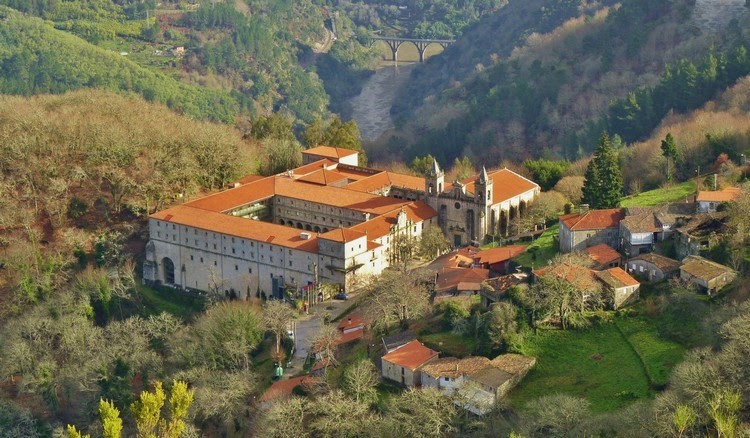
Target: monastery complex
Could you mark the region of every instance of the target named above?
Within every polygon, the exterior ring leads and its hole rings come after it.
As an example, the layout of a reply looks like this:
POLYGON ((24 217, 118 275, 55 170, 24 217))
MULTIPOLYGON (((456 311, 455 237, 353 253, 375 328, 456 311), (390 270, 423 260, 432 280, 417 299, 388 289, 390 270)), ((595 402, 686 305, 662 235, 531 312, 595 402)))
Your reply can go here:
POLYGON ((479 243, 489 234, 507 234, 509 222, 521 215, 541 190, 537 184, 507 169, 481 173, 467 180, 445 183, 443 172, 435 161, 426 179, 358 166, 358 152, 350 150, 322 146, 303 151, 303 166, 269 177, 247 176, 226 190, 155 213, 149 217, 149 239, 143 270, 144 281, 217 293, 242 299, 250 299, 263 296, 281 298, 286 290, 309 292, 321 284, 334 284, 342 291, 350 290, 359 278, 379 273, 403 256, 397 245, 417 238, 430 225, 438 225, 455 247, 479 243))

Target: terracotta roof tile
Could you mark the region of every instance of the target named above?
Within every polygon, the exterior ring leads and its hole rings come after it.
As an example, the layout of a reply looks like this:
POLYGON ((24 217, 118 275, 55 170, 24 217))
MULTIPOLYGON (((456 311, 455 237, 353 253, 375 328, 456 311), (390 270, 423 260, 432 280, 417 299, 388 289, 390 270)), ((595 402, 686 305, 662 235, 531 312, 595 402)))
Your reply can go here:
MULTIPOLYGON (((300 176, 308 174, 321 169, 331 169, 337 167, 337 162, 326 159, 322 159, 298 167, 291 170, 292 174, 295 176, 300 176)), ((287 172, 282 172, 278 175, 283 175, 287 174, 287 172)))
POLYGON ((596 279, 594 270, 581 266, 562 263, 560 264, 545 267, 532 271, 538 277, 542 277, 550 275, 569 282, 582 291, 596 289, 600 286, 596 279))
POLYGON ((625 216, 625 210, 622 208, 614 209, 590 210, 584 213, 574 213, 561 216, 558 220, 571 230, 586 230, 597 229, 614 228, 618 227, 620 222, 625 216))
POLYGON ((462 359, 452 357, 440 358, 433 361, 423 366, 421 371, 435 378, 447 377, 452 378, 457 378, 461 376, 472 374, 486 367, 491 361, 485 357, 477 356, 475 357, 469 357, 462 359))
POLYGON ((226 190, 191 201, 184 205, 209 211, 220 212, 226 211, 272 197, 275 191, 275 177, 268 177, 242 185, 236 188, 226 190))
POLYGON ((269 223, 203 210, 187 205, 181 205, 152 214, 150 218, 167 221, 172 223, 257 241, 271 242, 275 245, 316 253, 318 248, 318 240, 313 236, 309 239, 302 239, 300 230, 280 225, 269 223))
POLYGON ((490 361, 490 365, 509 373, 509 374, 516 375, 523 373, 536 364, 536 358, 517 354, 502 354, 490 361))
POLYGON ((382 360, 386 361, 391 363, 411 370, 415 370, 430 360, 437 357, 439 353, 425 346, 418 341, 414 340, 383 356, 382 360))
POLYGON ((640 283, 624 270, 619 267, 615 267, 602 271, 596 272, 597 277, 606 284, 614 288, 628 287, 633 286, 638 286, 640 283))
POLYGON ((338 147, 324 146, 318 146, 302 151, 303 154, 313 155, 330 158, 341 158, 353 155, 359 152, 352 150, 338 147))
POLYGON ((460 283, 467 283, 480 284, 489 278, 489 270, 481 268, 443 268, 438 274, 435 289, 439 292, 445 291, 457 288, 460 283))
POLYGON ((653 253, 645 253, 632 258, 628 261, 637 261, 641 260, 652 264, 661 270, 665 273, 673 272, 679 270, 680 262, 677 260, 672 259, 659 254, 653 253))
POLYGON ((705 280, 711 280, 725 274, 733 274, 735 271, 730 268, 699 256, 691 255, 684 259, 680 269, 693 277, 696 277, 705 280))
POLYGON ((741 195, 741 189, 738 187, 729 187, 722 190, 714 191, 699 191, 697 196, 696 201, 701 202, 729 202, 736 201, 741 195))
POLYGON ((326 186, 335 183, 348 179, 346 176, 334 171, 323 168, 307 174, 297 179, 299 181, 315 184, 326 186))
POLYGON ((600 265, 607 265, 621 259, 621 254, 607 244, 599 244, 588 248, 587 247, 584 251, 594 262, 600 265))
MULTIPOLYGON (((498 203, 535 189, 540 188, 537 184, 518 174, 508 169, 501 169, 489 173, 489 177, 493 182, 493 202, 498 203)), ((475 182, 476 176, 466 180, 466 190, 475 194, 475 182)))
POLYGON ((646 210, 626 217, 621 220, 621 224, 625 227, 632 233, 650 233, 664 231, 658 222, 655 214, 653 210, 646 210))
POLYGON ((415 176, 400 174, 392 172, 387 172, 393 186, 407 188, 414 190, 424 191, 425 187, 425 178, 415 176))
POLYGON ((359 313, 355 313, 343 318, 339 323, 337 328, 343 331, 352 328, 361 326, 365 327, 368 323, 363 319, 359 313))
POLYGON ((350 228, 337 228, 325 233, 319 235, 319 238, 332 241, 346 243, 366 236, 366 234, 360 231, 354 230, 350 228))
POLYGON ((511 245, 507 246, 494 248, 479 251, 475 256, 481 264, 494 264, 507 261, 523 253, 527 247, 526 245, 511 245))

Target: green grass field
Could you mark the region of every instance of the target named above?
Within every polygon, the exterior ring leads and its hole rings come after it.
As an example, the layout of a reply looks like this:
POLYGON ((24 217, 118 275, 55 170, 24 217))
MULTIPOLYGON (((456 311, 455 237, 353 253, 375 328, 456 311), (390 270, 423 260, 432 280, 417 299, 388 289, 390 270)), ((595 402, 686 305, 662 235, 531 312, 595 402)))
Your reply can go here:
POLYGON ((660 337, 656 327, 649 320, 639 317, 623 317, 616 320, 616 324, 643 362, 651 382, 656 386, 662 386, 667 385, 671 369, 678 363, 682 361, 685 351, 685 347, 660 337))
POLYGON ((475 348, 476 343, 474 339, 468 336, 462 336, 454 334, 450 332, 443 332, 419 336, 419 340, 423 342, 428 347, 441 352, 441 356, 466 357, 471 355, 475 348))
POLYGON ((673 202, 679 202, 696 193, 696 187, 694 181, 688 181, 683 183, 667 187, 644 192, 631 197, 623 198, 621 202, 621 206, 626 207, 651 207, 673 202))
POLYGON ((542 396, 558 393, 562 393, 585 398, 591 403, 593 411, 598 412, 612 411, 623 407, 635 400, 651 396, 653 392, 649 387, 648 380, 643 367, 638 357, 619 332, 614 324, 604 323, 585 330, 549 330, 541 331, 525 340, 522 353, 536 357, 538 361, 536 366, 510 394, 510 402, 515 408, 523 409, 527 402, 542 396))
POLYGON ((559 233, 559 224, 555 224, 547 229, 544 233, 531 243, 524 253, 513 260, 523 266, 537 268, 546 265, 547 262, 559 253, 559 245, 556 239, 559 233))

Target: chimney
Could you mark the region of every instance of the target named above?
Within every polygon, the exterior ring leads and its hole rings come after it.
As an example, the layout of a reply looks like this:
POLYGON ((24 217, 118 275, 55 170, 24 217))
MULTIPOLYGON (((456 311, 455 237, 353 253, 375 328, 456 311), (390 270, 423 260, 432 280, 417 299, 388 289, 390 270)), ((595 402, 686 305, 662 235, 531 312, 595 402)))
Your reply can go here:
POLYGON ((717 173, 714 173, 713 176, 713 189, 714 191, 718 190, 717 177, 717 173))
POLYGON ((581 204, 579 207, 579 214, 583 214, 589 211, 589 204, 581 204))

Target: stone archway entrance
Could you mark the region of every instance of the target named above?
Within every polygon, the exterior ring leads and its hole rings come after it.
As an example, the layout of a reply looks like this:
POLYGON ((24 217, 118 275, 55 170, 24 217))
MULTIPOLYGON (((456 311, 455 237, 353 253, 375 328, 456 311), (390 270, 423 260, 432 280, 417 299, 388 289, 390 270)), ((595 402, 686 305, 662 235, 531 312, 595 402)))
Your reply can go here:
POLYGON ((162 264, 164 275, 163 280, 165 284, 175 284, 175 268, 174 264, 171 259, 166 257, 162 259, 162 264))

